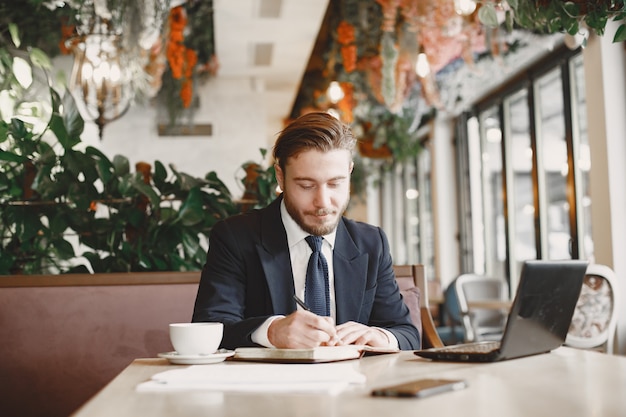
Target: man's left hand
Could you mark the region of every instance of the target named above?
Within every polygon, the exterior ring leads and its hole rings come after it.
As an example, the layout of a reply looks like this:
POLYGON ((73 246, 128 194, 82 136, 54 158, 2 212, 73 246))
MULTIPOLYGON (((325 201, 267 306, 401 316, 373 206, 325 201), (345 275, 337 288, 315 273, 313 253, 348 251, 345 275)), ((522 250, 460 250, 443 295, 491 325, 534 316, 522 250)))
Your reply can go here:
POLYGON ((341 340, 342 344, 348 344, 367 345, 375 347, 388 347, 390 342, 386 334, 382 331, 374 327, 370 327, 360 323, 350 321, 337 326, 336 325, 337 337, 341 340))

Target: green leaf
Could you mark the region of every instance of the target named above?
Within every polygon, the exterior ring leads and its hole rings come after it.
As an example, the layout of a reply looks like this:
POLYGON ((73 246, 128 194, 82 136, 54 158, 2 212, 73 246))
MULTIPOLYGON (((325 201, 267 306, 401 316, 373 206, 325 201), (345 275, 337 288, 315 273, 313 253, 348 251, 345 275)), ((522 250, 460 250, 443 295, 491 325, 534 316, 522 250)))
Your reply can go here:
POLYGON ((0 121, 0 143, 1 143, 7 140, 9 136, 9 126, 5 121, 1 120, 0 121))
POLYGON ((65 149, 70 149, 72 148, 66 128, 61 117, 58 113, 53 113, 50 120, 49 125, 50 130, 53 132, 61 144, 65 149))
POLYGON ((626 40, 626 24, 621 24, 618 28, 615 34, 613 41, 615 43, 621 42, 625 42, 626 40))
POLYGON ((513 31, 514 25, 515 24, 514 15, 511 10, 507 10, 505 13, 505 25, 507 32, 511 33, 513 31))
POLYGON ((123 176, 130 173, 130 165, 129 160, 125 156, 119 155, 115 155, 113 159, 113 165, 115 169, 115 174, 118 176, 123 176))
POLYGON ((185 190, 191 190, 192 188, 201 186, 202 182, 196 178, 184 173, 177 171, 173 164, 169 164, 170 168, 178 180, 180 189, 185 190))
POLYGON ((54 250, 60 259, 65 260, 75 257, 74 247, 67 241, 63 239, 56 239, 53 243, 54 250))
POLYGON ((160 198, 149 184, 144 184, 142 177, 137 177, 131 182, 132 186, 142 194, 149 198, 150 202, 154 209, 158 209, 160 202, 160 198))
POLYGON ((47 54, 39 48, 34 47, 29 49, 29 55, 32 63, 36 66, 50 71, 53 67, 51 62, 47 54))
POLYGON ((14 23, 9 23, 9 30, 12 41, 17 48, 19 48, 21 44, 21 41, 19 35, 19 31, 17 25, 14 23))
POLYGON ((0 160, 2 160, 10 162, 22 163, 26 161, 28 159, 27 156, 23 156, 15 154, 11 152, 3 151, 5 150, 0 149, 0 160))
POLYGON ((99 177, 104 184, 108 184, 114 174, 114 167, 110 160, 99 150, 90 146, 86 148, 85 153, 94 157, 96 161, 96 169, 99 177))
POLYGON ((71 148, 80 142, 80 137, 84 130, 84 121, 76 105, 76 103, 72 95, 67 90, 62 99, 63 109, 63 121, 69 136, 68 146, 63 145, 67 149, 71 148))
POLYGON ((17 138, 21 139, 29 137, 29 133, 23 121, 19 119, 15 118, 14 118, 12 119, 11 120, 11 124, 10 131, 14 138, 19 139, 17 138))
POLYGON ((6 251, 2 251, 0 254, 0 275, 11 275, 13 266, 16 259, 16 257, 10 253, 6 251))
POLYGON ((202 198, 200 189, 196 188, 191 189, 187 198, 182 205, 178 216, 184 226, 190 226, 196 225, 202 221, 204 216, 204 211, 202 205, 202 198))
POLYGON ((200 247, 199 240, 197 234, 195 233, 184 232, 182 238, 182 242, 184 250, 188 255, 193 256, 197 252, 200 247))
POLYGON ((580 14, 580 9, 579 5, 571 1, 567 1, 562 4, 563 11, 570 17, 575 18, 580 14))
POLYGON ((579 31, 579 26, 578 22, 576 19, 564 22, 564 25, 563 29, 569 34, 573 36, 575 36, 579 31))
POLYGON ((153 180, 159 189, 161 188, 162 184, 164 184, 167 178, 167 171, 165 167, 161 162, 157 160, 154 164, 155 168, 154 169, 153 180))
POLYGON ((64 216, 60 215, 55 215, 57 216, 53 216, 52 220, 50 222, 50 230, 53 235, 59 235, 63 233, 68 228, 68 224, 64 216))
POLYGON ((491 27, 497 27, 499 26, 497 18, 497 14, 493 3, 485 3, 480 8, 478 12, 478 17, 481 23, 482 23, 486 26, 491 27))

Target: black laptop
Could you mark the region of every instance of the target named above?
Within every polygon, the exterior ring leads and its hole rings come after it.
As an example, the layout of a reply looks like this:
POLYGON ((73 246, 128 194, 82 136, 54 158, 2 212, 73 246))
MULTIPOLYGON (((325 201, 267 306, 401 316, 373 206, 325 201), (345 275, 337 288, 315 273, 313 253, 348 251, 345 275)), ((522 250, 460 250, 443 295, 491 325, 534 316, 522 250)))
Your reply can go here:
POLYGON ((562 345, 565 340, 579 296, 588 263, 584 261, 575 260, 555 261, 536 260, 524 262, 516 295, 512 305, 501 341, 476 342, 415 351, 416 356, 445 361, 490 362, 506 360, 548 352, 562 345))

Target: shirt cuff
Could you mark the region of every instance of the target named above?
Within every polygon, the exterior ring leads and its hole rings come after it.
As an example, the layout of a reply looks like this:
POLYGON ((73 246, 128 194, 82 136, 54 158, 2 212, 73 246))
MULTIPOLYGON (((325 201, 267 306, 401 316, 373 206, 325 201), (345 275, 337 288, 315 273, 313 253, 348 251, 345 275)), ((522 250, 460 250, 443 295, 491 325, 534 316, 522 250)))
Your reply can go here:
POLYGON ((374 327, 379 330, 386 335, 388 340, 388 344, 387 348, 398 350, 399 348, 399 343, 395 335, 389 331, 385 329, 377 327, 374 327))
POLYGON ((251 338, 253 342, 266 347, 274 347, 269 340, 268 335, 268 331, 269 327, 274 320, 280 318, 284 318, 284 315, 279 315, 275 316, 270 317, 252 333, 251 338))

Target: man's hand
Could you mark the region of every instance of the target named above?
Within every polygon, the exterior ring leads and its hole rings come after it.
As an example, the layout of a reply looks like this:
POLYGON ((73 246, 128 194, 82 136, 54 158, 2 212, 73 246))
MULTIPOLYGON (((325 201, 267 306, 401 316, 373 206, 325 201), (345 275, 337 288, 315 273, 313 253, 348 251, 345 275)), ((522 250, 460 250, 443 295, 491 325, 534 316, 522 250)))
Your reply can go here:
POLYGON ((390 343, 388 336, 382 331, 374 327, 370 327, 360 323, 351 321, 342 324, 336 327, 338 339, 342 342, 338 344, 348 344, 367 345, 375 347, 388 347, 390 343))
POLYGON ((337 335, 337 331, 334 325, 334 320, 330 317, 323 317, 307 311, 299 310, 283 318, 275 319, 270 325, 268 329, 268 338, 272 345, 278 348, 309 348, 324 345, 332 346, 342 344, 337 335))

